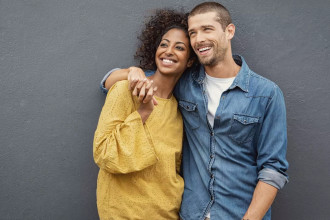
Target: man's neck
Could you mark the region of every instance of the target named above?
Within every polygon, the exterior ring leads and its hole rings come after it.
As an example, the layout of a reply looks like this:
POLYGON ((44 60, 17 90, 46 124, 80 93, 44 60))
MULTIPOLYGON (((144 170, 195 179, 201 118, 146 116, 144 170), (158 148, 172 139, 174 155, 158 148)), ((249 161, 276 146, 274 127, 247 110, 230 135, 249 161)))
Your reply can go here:
POLYGON ((205 70, 207 73, 209 75, 216 78, 228 78, 235 77, 238 73, 240 70, 240 66, 235 63, 234 59, 230 56, 219 62, 216 65, 212 66, 204 66, 205 70))

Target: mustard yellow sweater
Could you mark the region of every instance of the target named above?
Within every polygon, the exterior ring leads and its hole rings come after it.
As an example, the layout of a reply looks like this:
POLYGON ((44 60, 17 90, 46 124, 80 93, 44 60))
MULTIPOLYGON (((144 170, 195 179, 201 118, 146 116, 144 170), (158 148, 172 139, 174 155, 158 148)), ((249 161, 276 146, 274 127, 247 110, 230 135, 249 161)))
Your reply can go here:
POLYGON ((128 89, 128 81, 119 81, 111 88, 108 94, 100 116, 94 139, 93 149, 94 159, 100 169, 97 182, 97 202, 98 212, 101 220, 119 220, 123 219, 136 220, 163 220, 179 219, 178 213, 180 207, 184 184, 183 180, 179 173, 181 160, 183 128, 182 118, 177 106, 177 101, 173 96, 169 99, 156 98, 159 104, 154 109, 144 125, 138 112, 139 102, 128 89))

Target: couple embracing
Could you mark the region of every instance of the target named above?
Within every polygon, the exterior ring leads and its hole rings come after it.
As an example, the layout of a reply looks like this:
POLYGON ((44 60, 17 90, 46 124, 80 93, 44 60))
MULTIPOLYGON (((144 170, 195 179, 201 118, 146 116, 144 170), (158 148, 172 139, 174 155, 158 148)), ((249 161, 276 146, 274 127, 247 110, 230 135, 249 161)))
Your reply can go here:
POLYGON ((286 120, 286 112, 283 94, 276 84, 250 70, 242 56, 232 55, 231 40, 236 32, 229 13, 223 5, 215 2, 205 2, 198 5, 188 14, 166 9, 159 10, 147 20, 139 38, 140 44, 135 55, 140 62, 139 68, 115 69, 109 72, 101 82, 102 89, 108 93, 95 133, 93 150, 95 163, 100 167, 97 183, 97 203, 100 219, 139 219, 226 220, 247 219, 252 220, 271 219, 270 207, 278 191, 288 182, 286 154, 287 143, 286 120))

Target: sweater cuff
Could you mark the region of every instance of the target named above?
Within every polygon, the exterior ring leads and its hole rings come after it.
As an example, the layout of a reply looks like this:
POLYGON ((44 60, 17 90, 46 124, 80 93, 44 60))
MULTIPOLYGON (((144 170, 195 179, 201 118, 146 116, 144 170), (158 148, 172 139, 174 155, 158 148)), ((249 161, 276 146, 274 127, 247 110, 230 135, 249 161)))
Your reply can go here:
POLYGON ((287 177, 284 175, 272 169, 268 168, 265 168, 261 170, 258 175, 258 180, 273 186, 278 189, 282 189, 287 182, 289 182, 287 177))

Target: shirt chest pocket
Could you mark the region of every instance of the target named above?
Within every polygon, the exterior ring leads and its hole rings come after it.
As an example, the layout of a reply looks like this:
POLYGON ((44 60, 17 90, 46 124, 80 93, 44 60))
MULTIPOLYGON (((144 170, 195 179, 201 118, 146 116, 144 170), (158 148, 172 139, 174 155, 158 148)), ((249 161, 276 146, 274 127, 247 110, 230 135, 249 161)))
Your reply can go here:
POLYGON ((179 101, 179 105, 184 121, 185 125, 187 124, 193 129, 195 129, 199 127, 200 125, 199 117, 198 113, 197 104, 192 103, 187 101, 181 100, 179 101))
POLYGON ((256 130, 258 126, 257 126, 259 122, 259 117, 249 116, 237 114, 234 114, 232 121, 230 130, 229 134, 230 138, 237 142, 238 143, 244 143, 252 141, 253 138, 255 134, 256 130))

